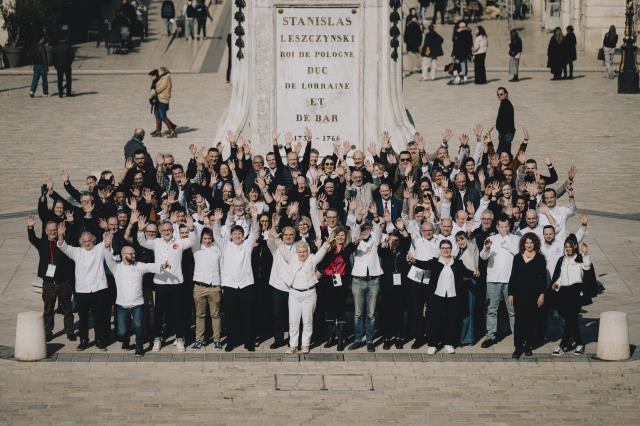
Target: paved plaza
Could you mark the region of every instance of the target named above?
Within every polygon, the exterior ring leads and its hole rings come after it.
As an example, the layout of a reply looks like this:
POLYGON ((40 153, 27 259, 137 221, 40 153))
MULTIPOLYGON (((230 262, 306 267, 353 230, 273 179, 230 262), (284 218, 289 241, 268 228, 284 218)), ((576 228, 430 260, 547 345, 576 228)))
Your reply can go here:
MULTIPOLYGON (((230 357, 207 349, 197 356, 178 354, 173 346, 165 347, 158 358, 150 354, 139 360, 123 354, 118 344, 111 345, 106 355, 92 348, 79 357, 61 332, 50 344, 52 359, 38 363, 19 363, 9 359, 14 342, 16 313, 43 308, 41 298, 33 289, 36 278, 37 253, 26 240, 25 216, 35 209, 40 185, 53 175, 56 189, 62 191, 61 168, 71 172, 71 181, 83 188, 84 176, 109 168, 117 175, 123 167, 122 147, 136 126, 151 130, 153 121, 147 100, 149 81, 144 70, 162 63, 164 52, 146 50, 135 56, 87 60, 74 80, 75 98, 27 97, 30 75, 0 73, 0 139, 5 162, 0 178, 0 424, 126 424, 202 424, 255 423, 280 424, 372 423, 447 424, 637 424, 640 377, 638 354, 625 364, 594 361, 599 313, 615 309, 628 313, 631 344, 640 343, 640 191, 638 184, 640 97, 616 94, 616 82, 605 79, 594 61, 584 59, 574 81, 551 82, 549 73, 540 71, 541 34, 524 41, 538 46, 518 84, 509 83, 502 58, 488 59, 490 85, 446 86, 446 79, 421 83, 415 75, 404 80, 404 103, 432 153, 446 127, 456 134, 471 133, 476 123, 492 126, 498 107, 495 90, 505 84, 516 111, 516 127, 527 127, 531 136, 527 154, 540 161, 550 152, 562 180, 569 165, 577 165, 576 198, 579 209, 590 212, 587 242, 603 292, 582 314, 582 326, 588 343, 585 357, 550 358, 549 354, 556 341, 539 348, 531 361, 513 362, 505 357, 513 351, 511 336, 488 350, 475 346, 461 348, 455 356, 431 359, 421 350, 382 351, 370 357, 364 350, 337 355, 333 349, 315 348, 309 358, 284 357, 263 343, 251 357, 238 347, 230 357), (128 75, 119 72, 124 68, 137 71, 128 75)), ((175 73, 170 117, 180 126, 178 139, 145 138, 150 153, 173 152, 178 163, 188 160, 188 145, 210 146, 232 91, 225 81, 226 60, 209 60, 209 53, 225 59, 217 47, 188 45, 177 39, 175 73), (190 73, 206 68, 210 73, 190 73)), ((56 315, 56 332, 60 330, 63 317, 56 315)), ((571 231, 578 226, 575 218, 568 223, 571 231)), ((451 28, 443 29, 443 37, 448 40, 451 28)), ((223 14, 216 5, 216 21, 223 14)))

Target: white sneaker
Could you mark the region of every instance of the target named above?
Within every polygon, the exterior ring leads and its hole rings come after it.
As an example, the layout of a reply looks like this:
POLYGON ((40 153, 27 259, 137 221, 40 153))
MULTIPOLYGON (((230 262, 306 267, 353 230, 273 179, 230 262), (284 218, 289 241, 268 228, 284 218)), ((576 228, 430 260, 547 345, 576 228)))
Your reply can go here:
POLYGON ((152 352, 160 352, 161 346, 161 340, 159 339, 154 339, 154 343, 152 348, 152 352))
POLYGON ((564 354, 564 350, 559 346, 558 346, 553 350, 552 355, 556 356, 560 356, 564 354))
POLYGON ((303 346, 300 351, 303 354, 308 354, 309 352, 309 347, 307 346, 303 346))
POLYGON ((184 340, 182 339, 176 339, 177 341, 176 347, 178 352, 185 352, 185 347, 184 340))
POLYGON ((178 341, 177 337, 173 342, 172 344, 173 346, 177 346, 178 341))
POLYGON ((285 352, 285 354, 295 354, 297 352, 297 348, 289 347, 285 352))
POLYGON ((445 345, 445 349, 446 353, 451 354, 455 354, 455 348, 453 346, 449 345, 445 345))
POLYGON ((435 355, 435 354, 438 348, 429 346, 427 349, 427 355, 435 355))

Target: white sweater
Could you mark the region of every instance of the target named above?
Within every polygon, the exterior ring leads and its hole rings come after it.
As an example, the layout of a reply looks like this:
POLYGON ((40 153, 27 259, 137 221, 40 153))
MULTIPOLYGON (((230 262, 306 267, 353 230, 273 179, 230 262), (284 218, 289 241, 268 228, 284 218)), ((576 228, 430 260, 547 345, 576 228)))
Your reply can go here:
POLYGON ((111 250, 105 247, 105 260, 114 277, 117 290, 116 304, 123 307, 132 307, 144 304, 142 285, 144 273, 159 273, 161 269, 161 264, 157 263, 143 263, 139 262, 132 264, 126 264, 123 262, 115 262, 111 250))
POLYGON ((83 248, 70 246, 64 242, 58 242, 58 246, 62 252, 75 262, 75 288, 77 293, 92 293, 108 288, 104 265, 105 258, 104 253, 104 243, 96 244, 90 251, 83 248))

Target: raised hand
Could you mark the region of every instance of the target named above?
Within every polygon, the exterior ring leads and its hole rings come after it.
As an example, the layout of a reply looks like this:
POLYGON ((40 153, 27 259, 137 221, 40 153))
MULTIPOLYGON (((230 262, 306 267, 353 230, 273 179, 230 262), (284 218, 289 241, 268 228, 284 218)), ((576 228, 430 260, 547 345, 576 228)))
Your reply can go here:
POLYGON ((368 147, 368 152, 374 157, 376 156, 378 152, 376 144, 373 142, 371 142, 368 147))
POLYGON ((32 228, 35 226, 36 222, 35 218, 33 215, 29 215, 28 217, 27 215, 27 227, 32 228))
POLYGON ((588 246, 586 243, 582 242, 580 245, 580 253, 584 256, 588 255, 588 246))
POLYGON ((528 129, 524 128, 522 128, 524 140, 526 144, 527 140, 528 142, 529 136, 528 129))
POLYGON ((111 247, 112 243, 112 236, 111 232, 108 231, 103 234, 103 242, 105 247, 107 248, 111 247))
POLYGON ((472 216, 475 214, 475 207, 472 201, 467 201, 466 206, 466 210, 469 215, 472 216))
POLYGON ((134 165, 133 159, 132 157, 128 157, 125 162, 125 169, 128 170, 132 169, 134 165))
POLYGON ((397 164, 397 160, 395 156, 393 154, 389 153, 387 155, 387 162, 392 165, 393 165, 397 164))
POLYGON ((133 197, 131 198, 130 198, 126 201, 126 205, 128 206, 130 210, 137 210, 137 199, 133 197))
POLYGON ((575 177, 577 173, 577 168, 575 165, 571 165, 567 172, 568 174, 568 178, 572 181, 575 177))
POLYGON ((143 198, 146 204, 151 204, 153 196, 154 196, 155 192, 148 188, 144 188, 143 191, 143 198))
POLYGON ((309 127, 305 127, 304 136, 308 143, 311 143, 312 141, 312 132, 310 128, 309 127))
POLYGON ((289 147, 292 143, 294 139, 293 135, 291 131, 287 131, 284 136, 285 138, 285 144, 289 147))
POLYGON ((70 178, 70 176, 69 172, 63 169, 61 172, 61 177, 64 183, 65 183, 69 182, 70 178))
POLYGON ((277 142, 280 136, 280 133, 278 129, 273 129, 271 134, 273 142, 277 142))
POLYGON ((53 183, 53 179, 52 177, 48 177, 47 180, 47 184, 46 182, 48 192, 50 193, 53 189, 54 185, 53 183))
POLYGON ((138 229, 141 231, 145 229, 147 225, 147 221, 145 217, 141 215, 140 215, 138 219, 138 229))
POLYGON ((407 188, 411 191, 413 188, 415 184, 415 182, 412 176, 408 176, 406 179, 406 184, 407 188))
POLYGON ((219 208, 214 210, 214 216, 213 218, 215 223, 220 223, 224 215, 222 209, 219 208))
POLYGON ((194 227, 194 223, 192 215, 188 214, 186 216, 186 225, 188 226, 189 230, 192 230, 194 227))
POLYGON ((59 241, 63 241, 64 239, 64 235, 66 231, 66 226, 64 221, 62 222, 60 222, 57 226, 58 235, 58 239, 59 241))
POLYGON ((312 181, 312 182, 310 186, 310 190, 312 197, 315 197, 317 194, 319 189, 316 180, 312 181))
POLYGON ((196 159, 197 149, 195 145, 196 144, 190 144, 188 147, 190 154, 192 159, 196 159))
POLYGON ((385 150, 390 148, 391 146, 390 142, 391 138, 391 137, 388 131, 384 130, 382 133, 382 148, 385 149, 385 150))
POLYGON ((588 223, 588 217, 587 213, 580 213, 579 218, 580 218, 581 226, 586 227, 587 227, 588 223))
POLYGON ((140 216, 139 212, 136 210, 132 210, 129 221, 130 225, 131 224, 137 223, 140 216))
POLYGON ((213 172, 212 174, 211 172, 210 185, 208 185, 212 188, 214 188, 216 185, 218 181, 218 174, 215 172, 213 172))
POLYGON ((449 142, 453 135, 453 131, 450 129, 445 129, 445 130, 442 135, 443 142, 445 143, 445 144, 449 142))
POLYGON ((236 139, 236 135, 230 130, 228 130, 226 134, 226 138, 228 142, 232 144, 235 143, 236 139))
POLYGON ((168 192, 167 197, 167 202, 170 206, 171 205, 175 203, 177 199, 177 192, 172 190, 168 192))
POLYGON ((418 132, 417 131, 414 135, 414 140, 419 151, 424 151, 425 142, 424 141, 424 137, 418 132))
POLYGON ((551 166, 553 163, 552 164, 552 159, 549 153, 546 153, 544 159, 545 163, 547 166, 551 166))
POLYGON ((482 137, 483 130, 484 130, 481 124, 476 124, 475 128, 474 129, 474 133, 476 137, 477 140, 480 141, 482 137))
POLYGON ((65 213, 65 220, 66 222, 73 223, 74 221, 74 214, 72 210, 66 210, 65 213))

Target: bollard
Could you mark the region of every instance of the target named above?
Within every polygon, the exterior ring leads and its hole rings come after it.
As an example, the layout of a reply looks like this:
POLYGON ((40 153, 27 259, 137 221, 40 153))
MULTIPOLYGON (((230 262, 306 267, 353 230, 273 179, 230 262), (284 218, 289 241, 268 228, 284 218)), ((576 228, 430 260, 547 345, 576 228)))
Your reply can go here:
POLYGON ((600 317, 597 348, 597 358, 604 360, 617 361, 627 360, 630 356, 629 336, 628 329, 627 314, 623 312, 610 311, 608 312, 603 312, 600 317))
POLYGON ((38 361, 44 359, 47 355, 43 317, 41 312, 28 311, 19 313, 17 317, 16 333, 16 337, 14 355, 15 359, 22 361, 38 361))

